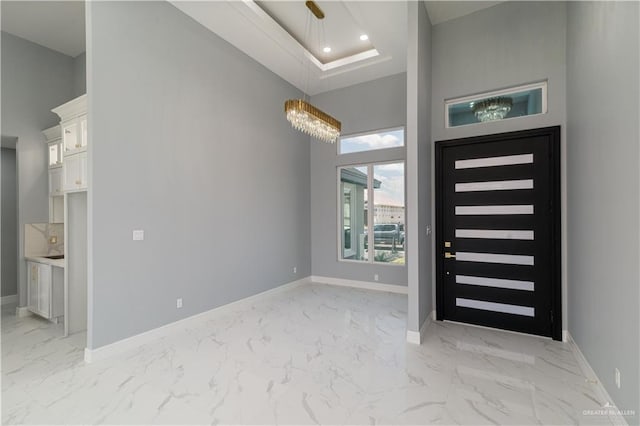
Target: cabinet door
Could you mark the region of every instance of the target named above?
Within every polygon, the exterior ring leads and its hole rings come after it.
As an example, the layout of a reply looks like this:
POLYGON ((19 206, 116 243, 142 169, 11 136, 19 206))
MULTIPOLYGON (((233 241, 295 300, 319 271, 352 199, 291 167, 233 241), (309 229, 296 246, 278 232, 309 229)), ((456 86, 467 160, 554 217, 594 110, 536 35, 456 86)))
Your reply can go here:
POLYGON ((30 311, 38 313, 38 264, 33 262, 27 262, 27 307, 30 311))
POLYGON ((38 266, 38 309, 43 317, 47 318, 51 318, 51 265, 46 265, 41 262, 38 266))
POLYGON ((63 162, 63 149, 64 151, 63 143, 62 139, 59 139, 56 143, 56 144, 58 148, 57 149, 58 155, 57 164, 61 165, 63 162))
POLYGON ((85 151, 80 153, 65 157, 65 161, 63 166, 64 174, 64 191, 75 191, 87 189, 87 155, 85 151))
POLYGON ((59 166, 62 162, 62 139, 57 139, 59 140, 53 141, 48 143, 49 153, 49 167, 54 167, 59 166))
POLYGON ((78 149, 81 147, 79 131, 79 125, 78 121, 74 119, 66 123, 62 124, 62 136, 64 147, 65 152, 70 152, 78 149))
POLYGON ((80 143, 79 145, 84 148, 86 148, 87 144, 87 117, 88 116, 84 115, 78 118, 80 129, 80 143))
POLYGON ((51 266, 44 264, 38 264, 38 308, 40 315, 46 318, 51 318, 51 266))
POLYGON ((88 185, 88 180, 87 153, 83 151, 83 153, 78 154, 79 167, 78 176, 78 189, 87 189, 88 185))
POLYGON ((57 167, 49 170, 49 196, 59 196, 63 195, 63 171, 61 167, 57 167))
POLYGON ((65 191, 71 191, 75 190, 77 186, 76 181, 79 174, 79 162, 77 159, 78 155, 73 155, 65 158, 65 161, 63 165, 63 185, 65 191))

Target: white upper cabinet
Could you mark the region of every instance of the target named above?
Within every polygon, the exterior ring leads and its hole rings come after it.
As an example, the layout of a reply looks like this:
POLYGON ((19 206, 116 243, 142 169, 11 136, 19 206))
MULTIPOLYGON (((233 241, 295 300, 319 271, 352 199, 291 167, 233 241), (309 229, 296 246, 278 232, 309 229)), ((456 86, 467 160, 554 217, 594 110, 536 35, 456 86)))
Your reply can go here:
POLYGON ((49 223, 63 223, 64 219, 63 200, 64 191, 63 184, 63 142, 60 124, 42 131, 46 139, 48 154, 49 210, 49 223))
POLYGON ((48 145, 48 164, 49 168, 61 167, 63 160, 63 151, 61 129, 60 125, 57 125, 42 131, 46 138, 46 142, 48 145))
POLYGON ((63 158, 63 172, 62 183, 63 191, 82 191, 87 189, 87 156, 86 151, 88 143, 87 130, 88 126, 87 121, 87 96, 85 94, 51 110, 59 116, 61 120, 60 129, 62 147, 61 147, 63 158))
POLYGON ((86 150, 87 144, 87 119, 86 114, 81 116, 61 123, 63 133, 62 134, 64 149, 64 155, 69 155, 86 150))
POLYGON ((87 142, 87 98, 85 94, 51 110, 60 117, 61 121, 63 148, 65 156, 86 150, 87 142))
POLYGON ((79 124, 76 118, 72 120, 67 122, 62 122, 63 140, 65 156, 81 148, 82 146, 80 141, 79 128, 79 124))

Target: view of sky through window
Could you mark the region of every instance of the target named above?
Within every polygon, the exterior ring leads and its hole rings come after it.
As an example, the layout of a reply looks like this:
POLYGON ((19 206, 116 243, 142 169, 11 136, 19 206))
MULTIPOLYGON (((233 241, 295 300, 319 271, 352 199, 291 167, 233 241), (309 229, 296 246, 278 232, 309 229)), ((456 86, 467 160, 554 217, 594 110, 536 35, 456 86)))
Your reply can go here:
POLYGON ((340 140, 339 153, 343 154, 388 148, 399 147, 404 146, 404 129, 397 129, 395 130, 385 131, 369 134, 351 137, 345 137, 340 140))

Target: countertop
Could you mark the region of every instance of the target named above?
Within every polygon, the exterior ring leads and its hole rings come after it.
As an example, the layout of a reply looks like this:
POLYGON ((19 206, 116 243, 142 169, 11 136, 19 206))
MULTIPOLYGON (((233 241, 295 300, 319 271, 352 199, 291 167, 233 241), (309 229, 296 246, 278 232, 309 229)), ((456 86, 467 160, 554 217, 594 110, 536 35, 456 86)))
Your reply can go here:
POLYGON ((64 268, 65 264, 64 263, 64 259, 50 259, 40 256, 25 256, 26 260, 36 262, 53 266, 57 267, 64 268))

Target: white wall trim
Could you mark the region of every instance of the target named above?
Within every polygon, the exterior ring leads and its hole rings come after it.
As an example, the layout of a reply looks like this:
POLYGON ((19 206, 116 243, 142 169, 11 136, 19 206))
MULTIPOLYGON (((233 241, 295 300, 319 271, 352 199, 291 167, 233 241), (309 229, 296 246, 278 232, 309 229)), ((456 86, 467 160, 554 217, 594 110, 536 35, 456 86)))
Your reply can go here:
POLYGON ((13 295, 3 296, 0 298, 0 305, 4 305, 16 303, 18 302, 18 295, 16 294, 13 295))
POLYGON ((27 317, 32 315, 31 311, 28 310, 28 307, 16 307, 16 316, 19 318, 27 317))
POLYGON ((419 332, 417 331, 407 330, 407 342, 413 344, 420 345, 425 339, 426 332, 428 328, 435 319, 436 314, 434 309, 430 314, 425 320, 421 327, 419 332))
MULTIPOLYGON (((607 404, 613 404, 613 400, 584 356, 578 345, 568 331, 566 331, 568 342, 581 370, 586 377, 588 381, 594 385, 596 389, 598 397, 607 404)), ((615 406, 607 406, 602 408, 608 411, 608 417, 614 425, 618 425, 627 426, 628 424, 625 418, 621 414, 615 406)))
POLYGON ((223 314, 232 309, 237 308, 243 305, 250 304, 274 294, 300 286, 309 283, 309 276, 299 280, 284 284, 269 290, 212 309, 144 332, 112 343, 95 349, 85 348, 84 355, 84 359, 86 363, 90 363, 108 358, 115 355, 140 347, 142 345, 185 329, 197 323, 215 316, 223 314))
POLYGON ((309 280, 313 283, 325 284, 371 290, 388 292, 400 294, 408 294, 408 287, 404 285, 382 284, 384 283, 361 281, 319 276, 311 276, 309 280))

